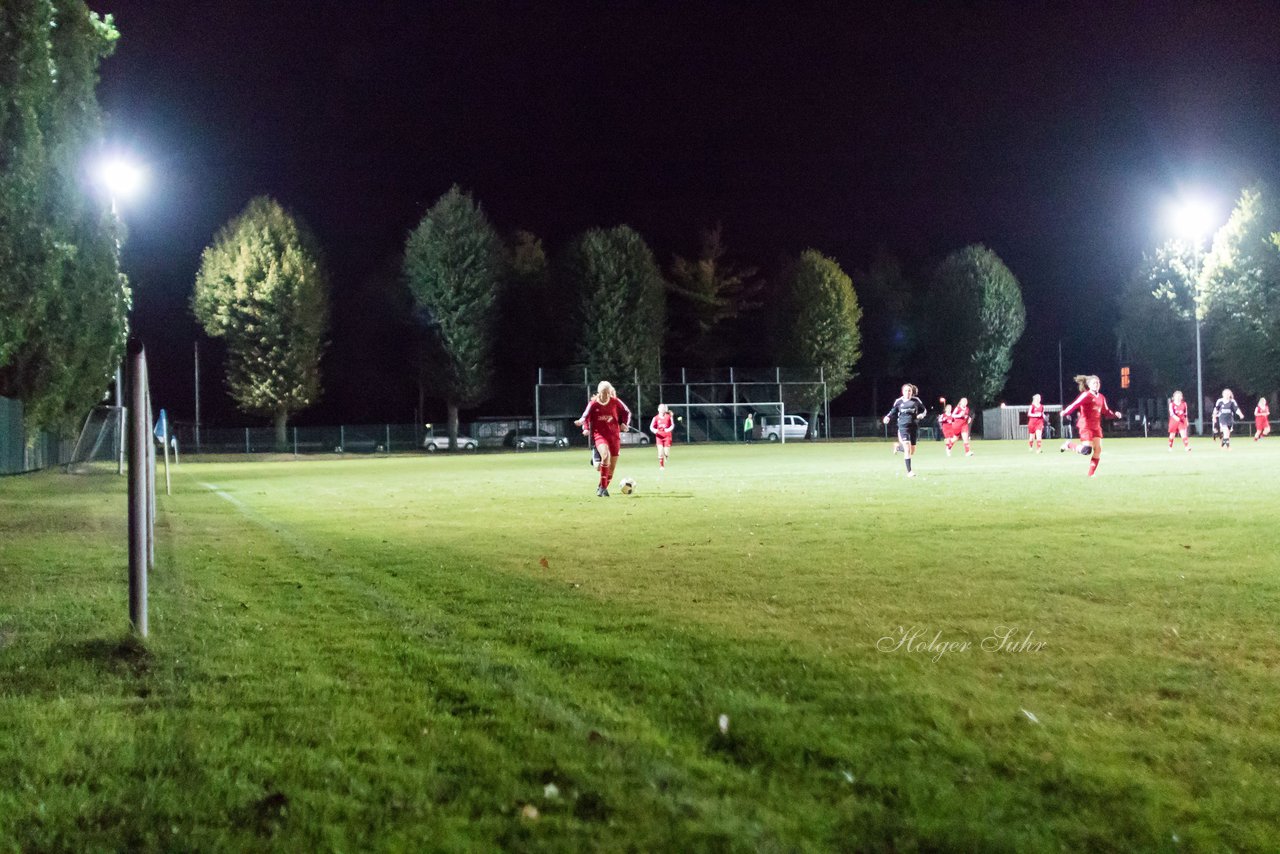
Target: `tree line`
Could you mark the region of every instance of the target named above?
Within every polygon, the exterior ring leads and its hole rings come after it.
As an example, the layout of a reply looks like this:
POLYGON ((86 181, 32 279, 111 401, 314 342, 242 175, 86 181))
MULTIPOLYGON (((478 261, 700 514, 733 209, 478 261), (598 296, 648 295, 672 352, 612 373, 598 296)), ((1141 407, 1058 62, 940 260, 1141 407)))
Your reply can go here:
POLYGON ((84 191, 86 159, 101 146, 101 117, 95 94, 98 64, 113 51, 118 35, 110 17, 93 14, 81 0, 4 0, 0 5, 0 395, 23 400, 27 419, 32 425, 63 432, 75 430, 88 410, 100 400, 123 353, 131 295, 127 281, 119 270, 119 226, 107 200, 84 191))
MULTIPOLYGON (((400 265, 408 339, 422 391, 445 402, 450 442, 456 442, 459 412, 482 404, 492 393, 502 354, 518 351, 530 367, 584 365, 591 376, 657 386, 665 366, 776 365, 821 370, 832 398, 843 392, 863 361, 868 344, 876 351, 865 363, 878 374, 901 381, 909 370, 979 402, 994 400, 1007 380, 1013 347, 1026 323, 1018 281, 993 251, 976 244, 950 254, 924 277, 910 278, 899 263, 885 256, 851 278, 837 261, 812 248, 780 262, 771 278, 731 258, 720 226, 704 232, 696 257, 676 256, 665 271, 641 235, 627 225, 588 229, 550 257, 539 237, 521 230, 504 239, 472 196, 455 185, 435 202, 407 236, 400 265)), ((328 280, 319 248, 307 227, 272 200, 263 196, 221 230, 203 256, 191 305, 206 332, 228 342, 228 388, 242 410, 273 418, 281 443, 289 416, 317 400, 329 309, 328 280)))
POLYGON ((1193 399, 1196 375, 1195 325, 1198 311, 1201 329, 1206 395, 1214 398, 1223 386, 1273 400, 1280 392, 1280 203, 1273 188, 1262 181, 1243 188, 1226 223, 1214 234, 1207 249, 1185 239, 1172 239, 1148 253, 1124 284, 1116 332, 1122 360, 1132 364, 1131 375, 1139 391, 1165 397, 1178 388, 1193 399))
MULTIPOLYGON (((422 391, 446 402, 451 437, 456 435, 458 412, 481 404, 493 393, 495 374, 512 373, 511 353, 519 353, 530 379, 536 366, 585 365, 591 375, 656 386, 665 367, 779 366, 823 371, 832 398, 860 371, 879 382, 923 381, 979 401, 995 399, 1008 375, 1011 351, 1026 322, 1018 281, 993 251, 978 245, 963 248, 923 271, 910 271, 888 255, 850 275, 835 259, 811 248, 777 262, 767 274, 731 256, 720 226, 704 232, 696 253, 663 266, 640 234, 628 226, 588 229, 551 254, 531 232, 500 235, 472 196, 455 186, 436 201, 407 236, 395 281, 403 296, 403 327, 422 391)), ((82 0, 5 0, 0 5, 0 394, 23 400, 32 425, 68 432, 99 402, 123 351, 132 292, 119 266, 121 228, 107 197, 86 190, 85 166, 102 145, 102 119, 95 93, 99 63, 112 53, 119 35, 110 18, 93 14, 82 0)), ((226 387, 242 411, 271 419, 281 440, 290 416, 316 403, 322 393, 321 365, 329 340, 332 286, 322 250, 308 226, 273 199, 260 196, 218 231, 202 253, 190 305, 205 333, 226 342, 226 387)))

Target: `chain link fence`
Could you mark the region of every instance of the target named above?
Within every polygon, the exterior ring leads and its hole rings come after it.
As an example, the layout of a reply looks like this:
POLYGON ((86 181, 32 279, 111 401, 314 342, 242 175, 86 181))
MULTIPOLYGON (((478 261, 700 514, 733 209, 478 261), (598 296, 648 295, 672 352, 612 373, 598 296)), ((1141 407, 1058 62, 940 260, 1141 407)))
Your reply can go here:
POLYGON ((66 463, 71 459, 73 443, 48 432, 31 430, 26 425, 21 401, 0 396, 0 476, 35 471, 66 463))

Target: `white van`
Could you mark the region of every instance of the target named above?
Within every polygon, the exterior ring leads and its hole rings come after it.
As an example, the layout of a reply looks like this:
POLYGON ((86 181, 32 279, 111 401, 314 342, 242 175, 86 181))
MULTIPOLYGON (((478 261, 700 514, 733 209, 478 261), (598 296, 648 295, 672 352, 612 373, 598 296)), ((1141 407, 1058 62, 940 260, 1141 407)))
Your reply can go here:
POLYGON ((784 423, 780 425, 777 418, 760 417, 760 432, 762 437, 770 441, 778 441, 781 437, 787 440, 802 439, 808 434, 809 426, 808 422, 805 418, 795 415, 783 416, 784 423))

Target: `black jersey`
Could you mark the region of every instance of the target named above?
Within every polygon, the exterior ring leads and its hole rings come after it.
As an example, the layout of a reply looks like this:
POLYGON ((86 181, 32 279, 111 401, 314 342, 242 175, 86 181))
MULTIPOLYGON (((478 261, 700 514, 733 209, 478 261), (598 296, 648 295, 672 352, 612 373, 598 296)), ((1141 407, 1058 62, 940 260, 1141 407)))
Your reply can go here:
POLYGON ((1235 418, 1242 418, 1243 414, 1238 404, 1235 399, 1220 398, 1215 404, 1213 412, 1213 417, 1217 422, 1231 426, 1234 425, 1235 418))
POLYGON ((927 414, 927 409, 919 397, 904 398, 900 397, 894 401, 893 405, 886 417, 892 420, 896 417, 898 427, 907 427, 914 426, 927 414))

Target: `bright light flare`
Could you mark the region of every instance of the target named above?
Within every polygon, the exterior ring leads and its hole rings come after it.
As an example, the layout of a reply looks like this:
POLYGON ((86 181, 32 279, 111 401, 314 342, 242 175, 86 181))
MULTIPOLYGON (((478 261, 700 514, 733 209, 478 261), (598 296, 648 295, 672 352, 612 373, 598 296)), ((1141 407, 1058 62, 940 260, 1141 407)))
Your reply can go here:
POLYGON ((122 157, 112 157, 103 161, 98 168, 98 177, 111 195, 114 201, 118 200, 122 201, 133 197, 142 189, 146 179, 145 170, 135 163, 122 157))
POLYGON ((1167 214, 1168 226, 1177 236, 1198 242, 1212 233, 1217 223, 1217 212, 1213 205, 1200 198, 1186 198, 1170 204, 1167 214))

